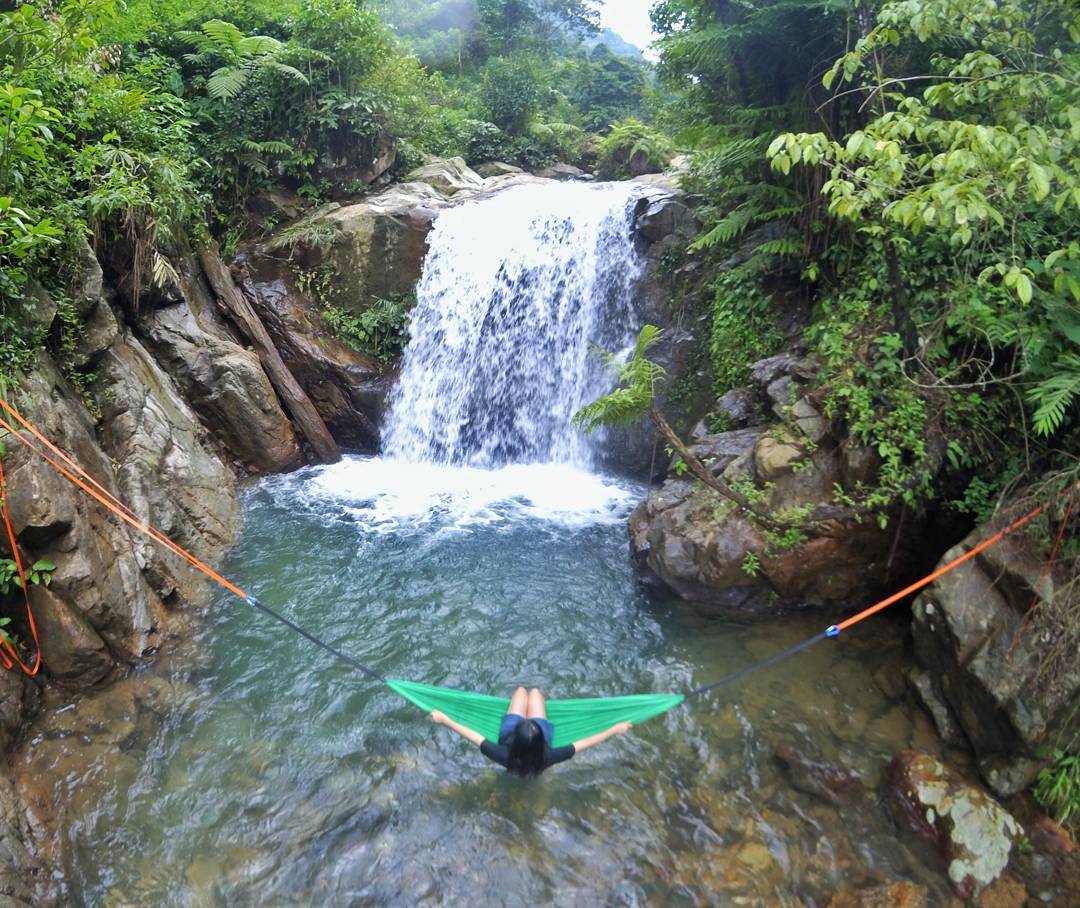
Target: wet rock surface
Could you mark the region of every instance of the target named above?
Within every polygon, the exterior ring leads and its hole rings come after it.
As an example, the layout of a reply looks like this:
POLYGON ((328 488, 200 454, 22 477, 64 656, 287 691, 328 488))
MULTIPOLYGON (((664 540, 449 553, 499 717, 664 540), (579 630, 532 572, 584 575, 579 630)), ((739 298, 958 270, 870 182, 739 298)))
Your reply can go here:
POLYGON ((337 442, 352 450, 374 453, 379 444, 379 430, 386 399, 394 379, 394 374, 374 358, 346 347, 329 333, 317 309, 298 287, 295 273, 280 267, 280 262, 264 255, 254 254, 240 258, 238 265, 253 291, 253 301, 265 326, 287 366, 309 397, 337 442))
MULTIPOLYGON (((239 516, 235 484, 226 466, 207 448, 205 432, 173 384, 135 337, 127 332, 110 350, 101 367, 99 402, 103 421, 102 447, 119 466, 115 477, 120 498, 142 519, 205 561, 217 561, 225 552, 239 516)), ((187 565, 140 535, 132 539, 159 596, 166 599, 177 595, 185 601, 198 600, 203 580, 195 580, 187 565)))
POLYGON ((909 882, 896 882, 894 883, 838 893, 829 901, 828 908, 929 908, 928 889, 909 882))
MULTIPOLYGON (((1080 728, 1080 719, 1074 706, 1080 696, 1080 662, 1073 653, 1061 652, 1053 634, 1037 620, 1023 630, 1024 616, 1038 595, 1043 613, 1052 614, 1055 589, 1061 589, 1070 579, 1058 569, 1043 577, 1045 562, 1025 535, 1015 534, 944 576, 918 598, 913 609, 915 655, 947 709, 947 719, 959 727, 977 757, 980 773, 993 790, 1004 797, 1026 788, 1034 780, 1053 741, 1071 740, 1080 728)), ((1013 518, 1002 517, 979 529, 943 556, 942 564, 953 560, 1005 526, 1013 518)))
POLYGON ((1014 846, 1024 834, 1020 824, 988 794, 967 782, 930 755, 913 751, 905 751, 897 756, 888 769, 888 794, 899 821, 934 845, 947 863, 947 874, 957 893, 964 898, 975 898, 1002 875, 1008 865, 1014 846))

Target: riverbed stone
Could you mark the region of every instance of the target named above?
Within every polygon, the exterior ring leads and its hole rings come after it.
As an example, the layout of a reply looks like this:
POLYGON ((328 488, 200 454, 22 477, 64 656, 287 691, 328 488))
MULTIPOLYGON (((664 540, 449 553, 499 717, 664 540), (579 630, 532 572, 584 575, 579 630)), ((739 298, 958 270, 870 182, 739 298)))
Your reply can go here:
POLYGON ((947 874, 957 894, 964 898, 975 898, 1002 874, 1007 866, 1014 845, 1023 835, 1023 830, 1015 819, 985 792, 966 782, 930 755, 914 751, 903 751, 892 761, 888 773, 888 790, 890 801, 899 820, 936 847, 947 863, 947 874))
POLYGON ((856 775, 844 769, 814 759, 792 744, 779 744, 773 754, 784 769, 794 788, 832 806, 844 806, 854 804, 863 798, 864 786, 856 775))
POLYGON ((855 890, 848 890, 835 894, 828 904, 828 908, 928 908, 928 892, 925 887, 906 881, 902 881, 855 890))

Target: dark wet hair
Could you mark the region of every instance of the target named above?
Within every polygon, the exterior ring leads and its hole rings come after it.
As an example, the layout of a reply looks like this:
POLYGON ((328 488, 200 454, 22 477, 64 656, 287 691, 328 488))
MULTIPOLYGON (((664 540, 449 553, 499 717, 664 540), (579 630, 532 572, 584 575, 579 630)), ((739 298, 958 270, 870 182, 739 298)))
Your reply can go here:
POLYGON ((527 719, 518 724, 508 741, 509 753, 507 768, 510 772, 520 776, 535 776, 543 770, 543 760, 545 749, 545 741, 542 731, 534 721, 527 719))

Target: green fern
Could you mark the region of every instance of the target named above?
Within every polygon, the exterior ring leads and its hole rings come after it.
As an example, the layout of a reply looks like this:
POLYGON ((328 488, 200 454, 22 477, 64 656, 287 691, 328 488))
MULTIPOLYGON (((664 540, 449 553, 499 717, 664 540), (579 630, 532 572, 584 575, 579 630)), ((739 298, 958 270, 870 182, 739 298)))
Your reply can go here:
POLYGON ((221 60, 223 64, 214 70, 207 79, 206 86, 208 95, 215 100, 228 101, 237 97, 247 84, 253 72, 262 67, 270 68, 294 80, 307 84, 308 78, 296 68, 280 62, 276 58, 284 49, 284 45, 273 37, 261 35, 245 36, 237 26, 219 19, 203 22, 200 31, 181 31, 178 37, 195 48, 197 52, 184 55, 185 60, 198 63, 221 60))
POLYGON ((1058 359, 1058 366, 1061 371, 1039 383, 1028 391, 1028 399, 1036 408, 1034 416, 1034 427, 1037 434, 1044 436, 1051 436, 1062 426, 1074 400, 1080 396, 1080 356, 1069 354, 1058 359))
POLYGON ((588 433, 602 426, 632 425, 647 414, 653 403, 657 384, 666 378, 666 372, 663 367, 645 357, 648 350, 661 339, 663 330, 651 325, 645 325, 640 331, 632 354, 626 363, 620 363, 614 355, 600 350, 600 355, 618 377, 619 386, 609 394, 583 407, 573 416, 572 423, 588 433))

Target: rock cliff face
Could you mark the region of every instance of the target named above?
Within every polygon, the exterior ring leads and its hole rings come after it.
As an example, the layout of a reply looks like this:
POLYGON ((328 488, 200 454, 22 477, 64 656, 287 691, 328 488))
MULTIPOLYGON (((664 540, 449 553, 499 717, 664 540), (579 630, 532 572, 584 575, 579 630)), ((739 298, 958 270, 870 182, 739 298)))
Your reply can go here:
MULTIPOLYGON (((123 306, 88 246, 73 298, 83 328, 55 362, 43 351, 20 380, 9 401, 106 489, 128 505, 138 520, 152 524, 205 562, 216 563, 233 540, 239 514, 236 486, 239 475, 292 469, 304 463, 297 437, 257 357, 243 346, 218 311, 196 258, 174 249, 172 256, 177 277, 165 292, 145 294, 138 312, 123 306)), ((11 525, 24 560, 55 563, 49 585, 31 585, 30 598, 40 637, 44 669, 34 680, 17 671, 0 673, 0 746, 10 749, 41 704, 48 684, 86 690, 119 676, 155 652, 168 637, 190 630, 192 609, 206 603, 210 588, 182 559, 157 546, 74 486, 20 442, 8 437, 4 459, 11 525)), ((7 778, 0 780, 0 893, 13 903, 31 903, 29 883, 37 868, 23 844, 27 829, 7 778)), ((14 633, 24 642, 32 639, 18 596, 4 602, 14 633)), ((57 317, 58 307, 39 289, 35 317, 44 332, 57 317)), ((2 534, 0 556, 11 556, 8 539, 2 534)))
MULTIPOLYGON (((1046 555, 1038 553, 1033 538, 1017 532, 945 576, 919 596, 912 611, 915 652, 926 686, 923 697, 944 736, 959 728, 959 740, 974 751, 981 774, 995 792, 1006 797, 1029 786, 1053 748, 1080 735, 1080 720, 1075 705, 1080 697, 1080 671, 1075 640, 1058 611, 1064 608, 1062 593, 1072 579, 1064 566, 1046 572, 1046 555), (1037 602, 1033 620, 1025 626, 1025 614, 1037 602)), ((993 519, 943 556, 943 563, 950 562, 1005 527, 1017 514, 993 519)))

